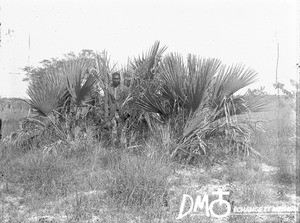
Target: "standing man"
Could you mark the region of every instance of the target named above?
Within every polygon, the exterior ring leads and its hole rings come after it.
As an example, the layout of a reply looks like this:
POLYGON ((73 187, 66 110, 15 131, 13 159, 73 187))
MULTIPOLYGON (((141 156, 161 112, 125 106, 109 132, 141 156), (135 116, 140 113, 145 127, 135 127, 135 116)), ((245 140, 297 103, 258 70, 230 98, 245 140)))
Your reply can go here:
POLYGON ((117 138, 118 136, 117 131, 117 124, 121 114, 120 115, 121 105, 120 98, 121 78, 120 73, 116 72, 112 74, 112 81, 109 87, 108 88, 108 102, 109 116, 111 121, 112 127, 112 145, 116 146, 117 138))
POLYGON ((109 111, 110 115, 109 115, 110 117, 117 116, 118 116, 117 112, 119 108, 119 97, 118 92, 120 85, 121 80, 120 73, 116 72, 112 74, 112 82, 108 88, 109 95, 108 98, 108 104, 110 112, 109 111))

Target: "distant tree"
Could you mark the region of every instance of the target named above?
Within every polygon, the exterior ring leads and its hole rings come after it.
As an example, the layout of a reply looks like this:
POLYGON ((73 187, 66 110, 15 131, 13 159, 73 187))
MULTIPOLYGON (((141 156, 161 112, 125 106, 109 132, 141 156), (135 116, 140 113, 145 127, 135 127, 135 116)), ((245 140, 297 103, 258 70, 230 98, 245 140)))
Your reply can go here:
POLYGON ((277 82, 279 83, 273 84, 273 85, 275 89, 278 89, 284 94, 285 98, 294 98, 295 96, 295 92, 291 91, 290 91, 285 88, 283 83, 277 82))
POLYGON ((25 101, 30 105, 32 113, 38 116, 46 123, 50 123, 55 129, 61 139, 65 140, 68 136, 65 134, 71 134, 73 137, 73 130, 85 116, 85 114, 82 110, 83 107, 89 107, 92 100, 96 93, 95 90, 95 86, 98 79, 94 72, 95 66, 95 62, 93 58, 93 51, 89 50, 83 50, 77 56, 73 53, 66 54, 63 59, 59 59, 43 60, 40 67, 28 67, 24 68, 26 75, 25 81, 30 82, 27 91, 29 99, 25 101))
POLYGON ((267 92, 265 90, 265 86, 260 86, 260 88, 252 89, 248 89, 247 94, 250 95, 263 97, 267 95, 267 92))
POLYGON ((41 66, 35 67, 31 66, 27 66, 23 68, 26 77, 22 81, 34 82, 43 77, 48 71, 48 73, 52 73, 56 70, 63 69, 64 64, 65 64, 69 61, 76 60, 80 59, 84 61, 92 60, 93 50, 90 50, 84 49, 77 55, 73 52, 64 55, 64 58, 60 59, 56 58, 52 58, 48 60, 46 59, 40 62, 41 66))

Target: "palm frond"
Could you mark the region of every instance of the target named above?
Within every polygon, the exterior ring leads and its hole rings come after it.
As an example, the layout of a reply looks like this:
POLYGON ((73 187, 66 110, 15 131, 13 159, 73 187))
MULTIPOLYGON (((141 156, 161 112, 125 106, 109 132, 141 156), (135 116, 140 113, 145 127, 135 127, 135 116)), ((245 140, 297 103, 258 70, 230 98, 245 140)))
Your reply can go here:
POLYGON ((176 96, 167 84, 163 84, 161 87, 161 97, 167 101, 170 108, 170 112, 169 110, 171 116, 178 111, 179 107, 180 107, 178 103, 179 101, 177 95, 176 96))
POLYGON ((151 79, 153 78, 155 74, 155 70, 158 66, 158 64, 161 59, 162 55, 167 48, 166 46, 160 47, 160 42, 156 41, 152 47, 145 53, 142 53, 142 55, 134 59, 133 60, 130 64, 131 68, 136 71, 137 75, 138 75, 144 79, 151 79))
POLYGON ((111 81, 109 75, 115 68, 116 64, 115 63, 112 67, 110 64, 111 62, 109 57, 106 51, 103 51, 101 54, 97 53, 98 54, 94 54, 95 68, 95 69, 99 83, 100 81, 100 86, 103 90, 107 89, 109 82, 111 81))
POLYGON ((213 78, 217 73, 221 64, 221 61, 217 59, 204 59, 189 55, 186 67, 181 56, 177 54, 171 54, 167 57, 166 57, 161 66, 161 76, 168 88, 165 88, 166 95, 170 97, 173 92, 176 96, 173 98, 177 98, 182 101, 183 105, 187 111, 187 115, 191 112, 195 112, 204 100, 209 85, 213 78))
POLYGON ((186 79, 184 91, 185 91, 187 108, 189 112, 195 112, 204 100, 206 94, 208 89, 207 89, 212 79, 217 72, 221 64, 221 61, 217 59, 199 59, 194 56, 188 55, 188 78, 186 79))
POLYGON ((185 124, 183 133, 176 148, 172 151, 171 157, 174 157, 177 153, 178 151, 182 151, 191 155, 192 155, 191 150, 196 147, 200 148, 204 153, 206 153, 205 144, 203 140, 204 140, 207 133, 207 132, 212 131, 212 127, 211 112, 208 108, 204 108, 206 109, 199 110, 193 114, 190 115, 187 120, 185 124))
MULTIPOLYGON (((243 95, 235 95, 238 91, 251 84, 256 82, 257 78, 257 74, 254 70, 249 68, 245 69, 245 66, 240 64, 226 68, 225 64, 221 68, 217 76, 213 78, 213 79, 209 87, 210 96, 208 104, 211 108, 219 108, 221 111, 224 106, 226 102, 228 106, 228 100, 230 100, 231 106, 231 110, 230 115, 235 115, 242 114, 248 112, 258 112, 264 110, 266 104, 262 102, 259 98, 250 98, 243 95)), ((223 114, 219 114, 219 118, 226 116, 223 109, 223 114)))
POLYGON ((91 61, 75 60, 73 60, 66 63, 61 71, 64 75, 66 77, 68 90, 73 100, 77 106, 79 106, 85 101, 92 91, 97 79, 96 78, 94 74, 90 73, 90 69, 91 69, 93 65, 91 61))
POLYGON ((136 104, 141 107, 144 111, 152 113, 158 113, 161 117, 164 120, 169 116, 164 105, 163 106, 162 98, 159 97, 159 96, 148 91, 146 91, 143 96, 142 99, 137 100, 136 104))
POLYGON ((206 132, 208 132, 210 129, 212 125, 213 119, 213 115, 214 111, 212 111, 208 108, 204 108, 199 110, 193 114, 189 116, 189 117, 186 122, 184 129, 183 135, 182 136, 182 140, 185 141, 190 139, 198 135, 205 136, 206 132))
POLYGON ((184 85, 184 76, 186 72, 186 68, 184 64, 182 56, 178 55, 180 54, 175 54, 171 53, 173 54, 168 55, 163 61, 161 65, 160 70, 161 77, 164 82, 169 88, 180 100, 185 101, 186 97, 183 91, 184 85))
POLYGON ((231 95, 233 96, 227 97, 225 96, 221 102, 215 107, 214 108, 219 112, 215 114, 214 120, 225 118, 228 120, 233 116, 244 114, 251 112, 262 112, 267 110, 266 102, 262 101, 260 97, 247 97, 244 95, 235 95, 237 96, 231 95))
POLYGON ((267 102, 263 101, 261 97, 257 96, 247 97, 244 94, 245 104, 245 110, 247 110, 249 112, 261 112, 268 111, 268 106, 267 102))
POLYGON ((62 77, 55 72, 47 72, 43 77, 34 82, 30 83, 28 88, 27 93, 30 99, 26 101, 37 114, 45 117, 52 113, 53 111, 58 109, 61 105, 61 99, 64 94, 66 90, 66 83, 62 77))
POLYGON ((214 91, 213 89, 214 94, 213 98, 216 99, 223 99, 225 95, 226 96, 230 96, 232 95, 241 89, 257 81, 257 72, 250 68, 246 69, 244 65, 240 64, 238 65, 232 66, 228 68, 224 65, 221 68, 219 73, 214 82, 214 91))

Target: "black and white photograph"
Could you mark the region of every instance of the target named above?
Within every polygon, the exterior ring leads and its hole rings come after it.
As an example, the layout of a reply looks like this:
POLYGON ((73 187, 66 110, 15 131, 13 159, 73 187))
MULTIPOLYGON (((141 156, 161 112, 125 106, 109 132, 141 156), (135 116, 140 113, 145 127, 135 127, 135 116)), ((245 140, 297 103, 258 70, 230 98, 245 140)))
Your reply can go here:
POLYGON ((296 0, 72 0, 0 0, 0 223, 215 223, 300 223, 300 2, 296 0))

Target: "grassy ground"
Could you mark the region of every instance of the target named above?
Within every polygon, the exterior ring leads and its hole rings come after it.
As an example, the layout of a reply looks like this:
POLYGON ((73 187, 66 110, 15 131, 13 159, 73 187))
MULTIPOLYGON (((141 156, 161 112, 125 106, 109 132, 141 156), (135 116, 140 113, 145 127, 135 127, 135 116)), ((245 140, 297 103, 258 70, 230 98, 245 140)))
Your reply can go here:
MULTIPOLYGON (((142 151, 138 154, 128 150, 118 151, 113 148, 105 148, 98 142, 94 141, 89 133, 84 139, 79 137, 68 144, 58 142, 42 149, 32 149, 26 153, 15 145, 1 143, 0 170, 0 222, 7 222, 171 222, 237 222, 296 222, 293 214, 279 215, 236 215, 232 212, 228 217, 220 219, 190 214, 176 221, 184 194, 190 195, 195 202, 197 195, 209 194, 209 202, 217 198, 211 193, 219 188, 232 193, 224 198, 234 207, 256 207, 272 205, 277 206, 291 206, 295 201, 295 150, 295 134, 294 113, 291 102, 278 103, 272 99, 269 111, 253 115, 254 120, 261 121, 265 131, 255 131, 252 137, 252 146, 264 156, 260 160, 252 156, 242 160, 232 158, 219 165, 208 168, 200 166, 184 166, 174 163, 160 155, 161 144, 153 140, 138 148, 142 151)), ((8 135, 17 129, 18 121, 23 114, 8 118, 4 125, 8 135)), ((216 213, 224 213, 224 207, 217 205, 216 213)), ((185 211, 190 207, 186 204, 185 211)))

